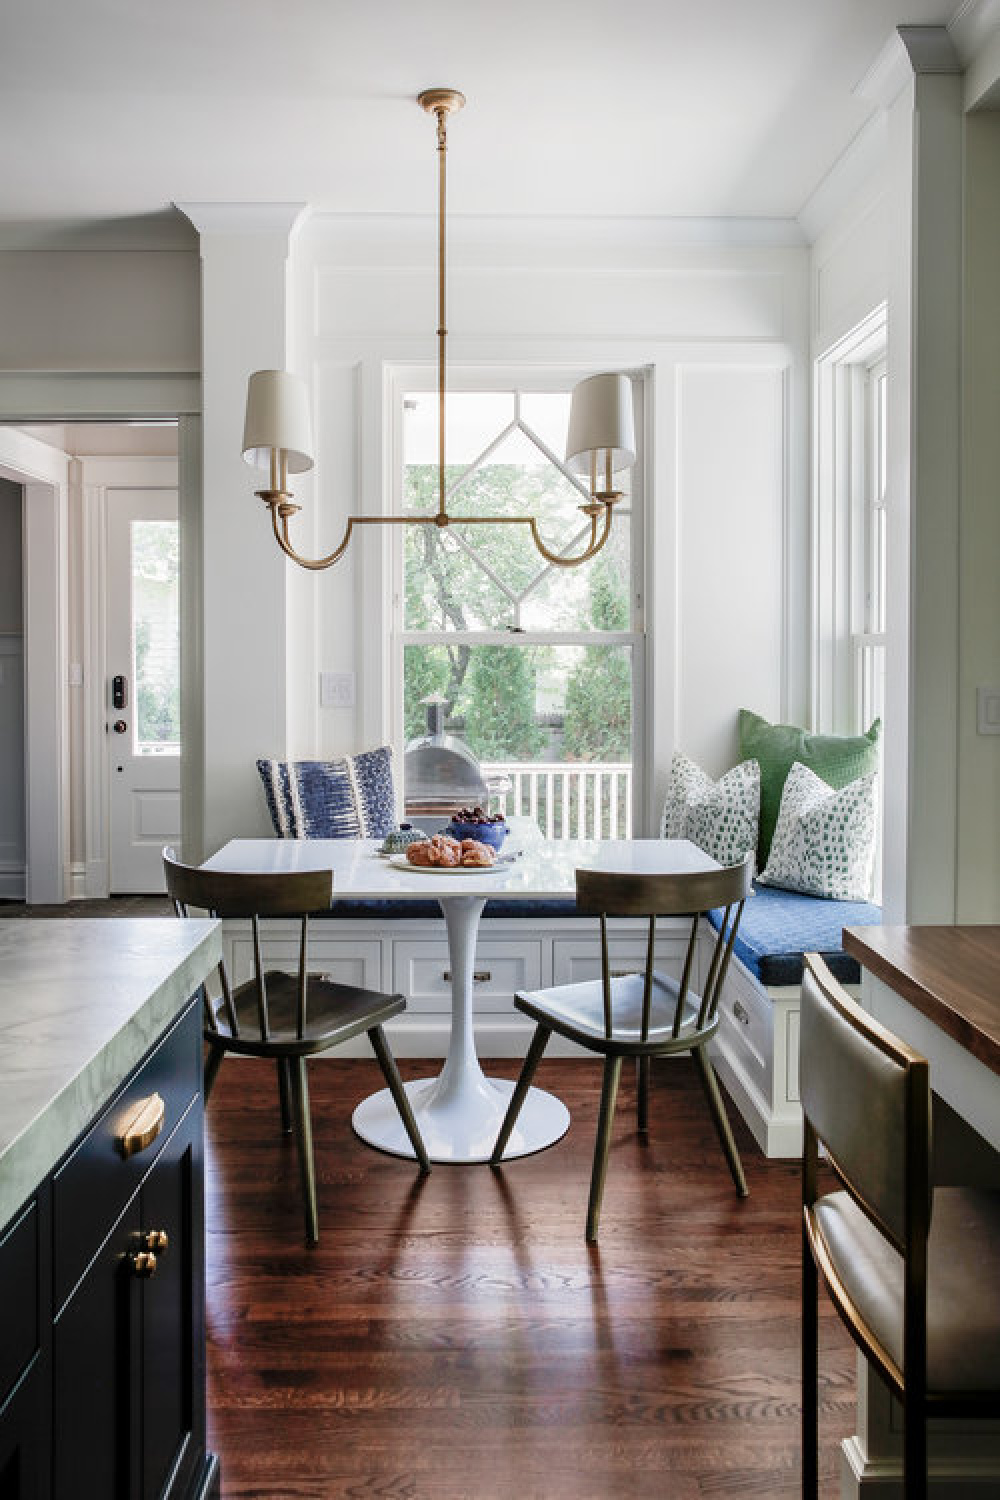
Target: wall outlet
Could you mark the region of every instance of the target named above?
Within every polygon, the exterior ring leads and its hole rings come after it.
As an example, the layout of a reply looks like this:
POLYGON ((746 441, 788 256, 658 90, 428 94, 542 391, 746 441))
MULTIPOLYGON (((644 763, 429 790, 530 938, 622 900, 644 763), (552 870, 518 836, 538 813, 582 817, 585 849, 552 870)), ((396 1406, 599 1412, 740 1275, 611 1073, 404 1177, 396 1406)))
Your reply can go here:
POLYGON ((355 706, 355 674, 350 672, 320 672, 320 706, 324 708, 351 708, 355 706))

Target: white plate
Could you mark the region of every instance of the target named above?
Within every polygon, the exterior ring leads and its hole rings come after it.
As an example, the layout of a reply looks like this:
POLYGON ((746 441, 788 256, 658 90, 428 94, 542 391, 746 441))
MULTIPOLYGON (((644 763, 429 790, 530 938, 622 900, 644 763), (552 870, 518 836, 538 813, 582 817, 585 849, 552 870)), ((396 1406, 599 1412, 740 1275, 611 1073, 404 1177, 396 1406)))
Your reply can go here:
POLYGON ((405 855, 389 856, 388 862, 391 866, 408 872, 447 876, 452 875, 485 875, 504 872, 510 867, 512 859, 498 859, 492 866, 428 866, 416 865, 407 860, 405 855))

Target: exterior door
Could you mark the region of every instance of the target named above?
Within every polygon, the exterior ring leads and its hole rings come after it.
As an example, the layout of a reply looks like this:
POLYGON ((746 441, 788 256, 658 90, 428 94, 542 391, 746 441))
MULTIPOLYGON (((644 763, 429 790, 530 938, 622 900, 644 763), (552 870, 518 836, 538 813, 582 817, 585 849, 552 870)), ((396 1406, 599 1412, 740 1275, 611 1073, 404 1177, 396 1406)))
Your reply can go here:
POLYGON ((110 887, 112 894, 157 893, 164 889, 161 854, 164 844, 180 841, 180 787, 179 564, 177 492, 165 489, 119 489, 108 495, 108 579, 106 716, 109 759, 110 887))

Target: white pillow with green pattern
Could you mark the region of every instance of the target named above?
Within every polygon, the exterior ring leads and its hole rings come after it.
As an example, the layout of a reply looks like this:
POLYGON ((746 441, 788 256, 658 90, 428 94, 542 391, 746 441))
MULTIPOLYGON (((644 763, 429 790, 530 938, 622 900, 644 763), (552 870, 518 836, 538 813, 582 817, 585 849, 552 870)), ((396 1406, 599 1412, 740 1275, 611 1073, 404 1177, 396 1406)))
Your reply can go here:
POLYGON ((716 782, 684 754, 676 751, 672 759, 669 786, 661 820, 660 837, 689 839, 722 865, 739 864, 757 845, 760 806, 760 766, 756 760, 743 761, 716 782))
POLYGON ((871 898, 876 842, 877 772, 871 772, 836 790, 800 762, 792 763, 782 794, 780 808, 765 871, 758 877, 761 883, 830 899, 866 901, 871 898))

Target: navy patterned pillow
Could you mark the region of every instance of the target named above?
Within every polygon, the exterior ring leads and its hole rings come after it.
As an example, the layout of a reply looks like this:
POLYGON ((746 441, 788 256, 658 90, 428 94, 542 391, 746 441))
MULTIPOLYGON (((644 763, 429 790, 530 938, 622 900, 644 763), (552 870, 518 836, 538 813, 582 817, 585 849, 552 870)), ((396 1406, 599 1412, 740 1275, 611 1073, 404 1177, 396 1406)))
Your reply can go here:
POLYGON ((382 838, 397 825, 391 746, 383 746, 335 761, 287 761, 264 759, 256 761, 273 826, 280 838, 382 838))

